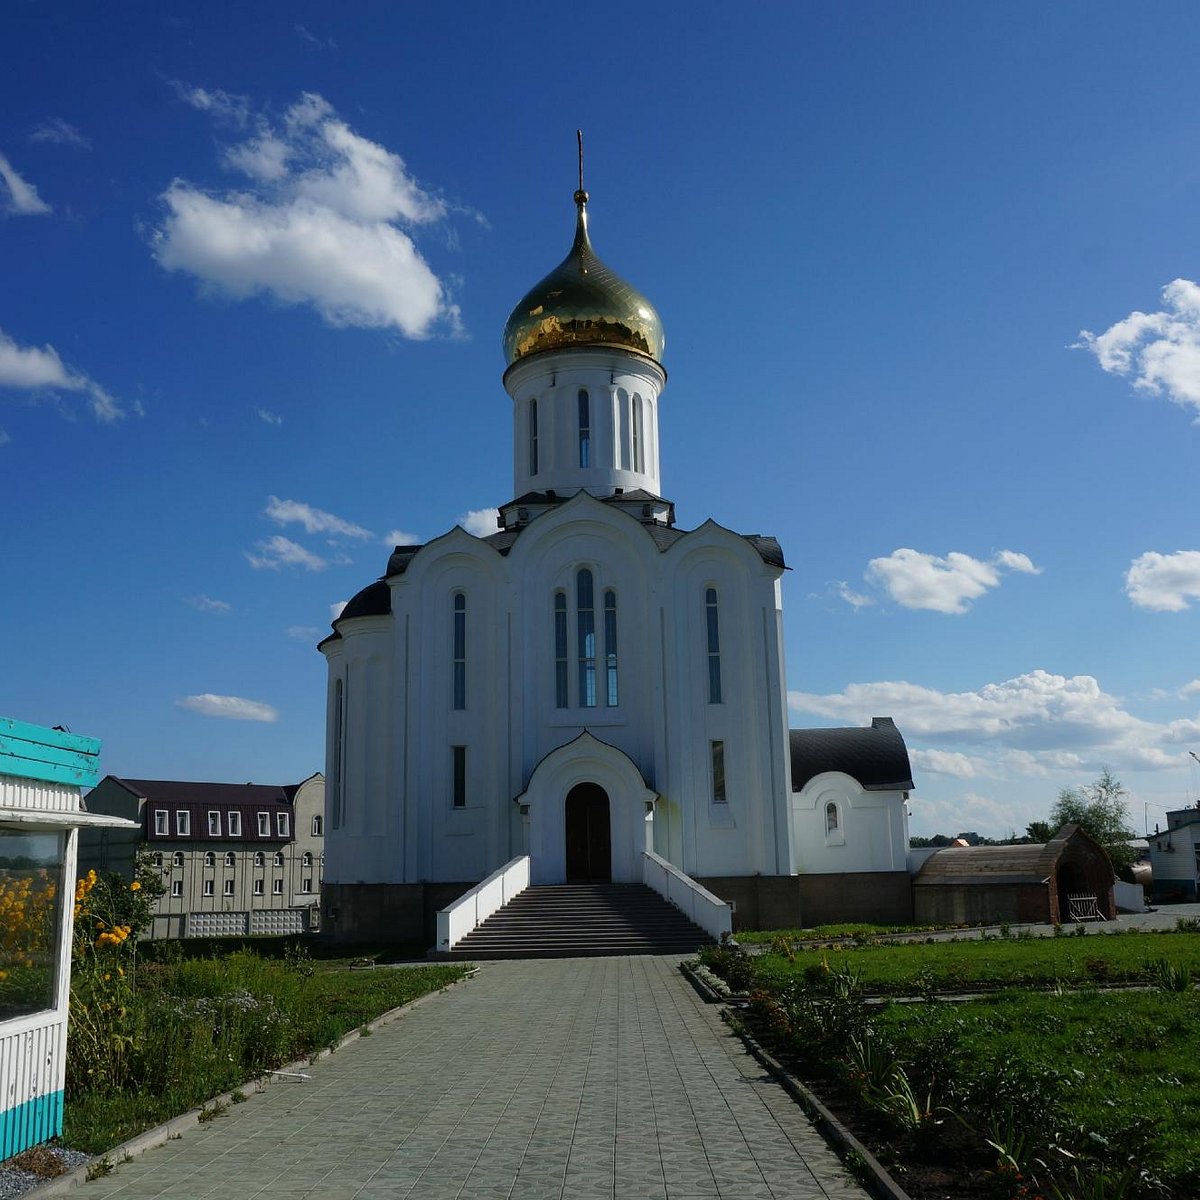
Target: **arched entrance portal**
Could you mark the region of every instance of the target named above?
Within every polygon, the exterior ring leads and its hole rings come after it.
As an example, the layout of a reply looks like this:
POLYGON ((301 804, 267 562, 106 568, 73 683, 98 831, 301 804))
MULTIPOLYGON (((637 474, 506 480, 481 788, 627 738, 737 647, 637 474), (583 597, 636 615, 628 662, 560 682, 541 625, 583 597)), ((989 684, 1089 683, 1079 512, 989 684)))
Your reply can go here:
POLYGON ((567 882, 607 881, 612 879, 612 863, 609 798, 607 792, 596 783, 586 782, 575 785, 567 794, 565 805, 565 856, 566 876, 567 882))

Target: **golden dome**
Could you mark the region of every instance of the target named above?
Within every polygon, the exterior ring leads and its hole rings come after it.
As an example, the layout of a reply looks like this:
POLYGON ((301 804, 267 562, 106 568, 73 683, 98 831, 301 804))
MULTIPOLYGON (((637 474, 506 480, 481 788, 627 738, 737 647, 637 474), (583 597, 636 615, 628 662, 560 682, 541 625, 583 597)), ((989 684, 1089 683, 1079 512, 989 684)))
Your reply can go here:
POLYGON ((508 366, 538 352, 570 346, 616 347, 636 351, 660 362, 665 340, 661 320, 650 302, 603 263, 594 252, 587 233, 586 191, 576 191, 577 224, 574 242, 567 257, 520 300, 507 321, 504 332, 504 350, 508 366))

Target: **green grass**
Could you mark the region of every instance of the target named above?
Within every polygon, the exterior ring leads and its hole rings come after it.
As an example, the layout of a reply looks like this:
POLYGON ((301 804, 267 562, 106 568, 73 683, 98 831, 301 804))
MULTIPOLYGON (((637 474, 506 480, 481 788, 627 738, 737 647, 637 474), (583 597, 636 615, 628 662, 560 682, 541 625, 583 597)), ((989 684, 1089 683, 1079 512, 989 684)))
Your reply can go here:
POLYGON ((1151 964, 1160 958, 1200 975, 1200 939, 1193 933, 1126 933, 1030 939, 971 939, 879 945, 848 945, 832 949, 796 949, 792 959, 772 952, 754 961, 757 974, 765 982, 778 983, 824 966, 843 967, 858 973, 866 990, 890 993, 969 990, 1014 986, 1050 986, 1060 982, 1074 987, 1105 983, 1145 982, 1153 977, 1151 964))
POLYGON ((335 962, 313 963, 303 958, 279 961, 240 951, 223 956, 138 966, 136 991, 110 973, 93 977, 86 1004, 73 1012, 68 1044, 68 1078, 64 1141, 75 1148, 99 1154, 137 1133, 281 1065, 321 1050, 387 1011, 460 979, 465 970, 460 964, 352 971, 335 962))
POLYGON ((962 1004, 890 1005, 878 1018, 878 1030, 922 1088, 933 1080, 941 1101, 956 1110, 994 1110, 1007 1088, 1017 1093, 1025 1086, 1033 1096, 1018 1099, 1024 1116, 1036 1119, 1043 1133, 1051 1127, 1074 1131, 1079 1140, 1102 1148, 1116 1161, 1131 1158, 1191 1196, 1200 1186, 1200 993, 1153 992, 1034 994, 1010 992, 962 1004), (1031 1104, 1044 1110, 1041 1114, 1029 1112, 1031 1104))
POLYGON ((739 930, 735 935, 738 942, 748 944, 769 944, 779 937, 794 940, 826 940, 875 937, 893 934, 917 934, 961 927, 945 925, 895 925, 860 923, 840 923, 801 928, 766 930, 739 930))

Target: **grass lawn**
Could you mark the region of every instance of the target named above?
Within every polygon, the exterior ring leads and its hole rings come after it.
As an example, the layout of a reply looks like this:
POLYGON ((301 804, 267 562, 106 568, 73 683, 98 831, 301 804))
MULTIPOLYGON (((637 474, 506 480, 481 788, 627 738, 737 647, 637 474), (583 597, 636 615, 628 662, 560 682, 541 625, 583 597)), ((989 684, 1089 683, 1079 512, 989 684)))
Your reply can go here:
POLYGON ((100 1154, 139 1132, 283 1064, 311 1055, 385 1012, 460 979, 466 968, 460 964, 350 970, 348 960, 312 961, 300 956, 275 961, 244 950, 219 956, 168 963, 140 963, 134 980, 108 972, 97 981, 87 1003, 72 1008, 63 1142, 73 1148, 100 1154))
POLYGON ((807 971, 822 970, 825 963, 855 971, 868 991, 898 993, 967 990, 1013 986, 1051 986, 1058 982, 1074 986, 1099 983, 1144 982, 1152 978, 1154 961, 1162 959, 1200 975, 1200 937, 1191 933, 1127 932, 1029 939, 1015 938, 970 939, 863 946, 848 944, 830 949, 796 949, 791 959, 772 952, 754 961, 757 973, 762 980, 777 984, 807 971))

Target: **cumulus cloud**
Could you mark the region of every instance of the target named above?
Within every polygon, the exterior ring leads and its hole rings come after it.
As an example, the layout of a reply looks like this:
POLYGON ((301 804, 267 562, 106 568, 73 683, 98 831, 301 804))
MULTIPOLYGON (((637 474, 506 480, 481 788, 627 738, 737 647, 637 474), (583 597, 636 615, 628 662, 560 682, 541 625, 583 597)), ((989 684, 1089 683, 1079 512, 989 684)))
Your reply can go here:
MULTIPOLYGON (((989 560, 983 561, 961 552, 951 552, 943 558, 908 548, 899 548, 886 557, 871 559, 864 575, 867 582, 882 589, 897 603, 906 608, 957 614, 968 612, 972 602, 999 585, 1003 570, 1037 575, 1040 571, 1025 554, 1002 549, 989 560)), ((843 598, 855 602, 843 593, 843 598)))
POLYGON ((255 546, 255 552, 247 551, 245 556, 253 568, 260 569, 278 570, 286 566, 298 566, 310 571, 321 571, 329 565, 327 560, 282 535, 276 535, 271 538, 259 541, 255 546))
POLYGON ((1163 310, 1150 313, 1135 311, 1100 334, 1084 330, 1074 348, 1084 348, 1094 355, 1104 371, 1131 379, 1135 388, 1154 395, 1165 394, 1174 402, 1195 412, 1200 421, 1200 284, 1179 277, 1162 289, 1163 310))
POLYGON ((50 143, 70 146, 78 149, 91 150, 92 142, 77 128, 61 118, 55 117, 44 120, 29 134, 29 141, 37 143, 50 143))
POLYGON ((235 696, 229 696, 206 693, 184 697, 175 702, 177 706, 205 716, 237 720, 272 723, 278 719, 278 712, 272 705, 235 696))
POLYGON ((1125 577, 1126 592, 1135 606, 1153 611, 1174 612, 1188 609, 1191 600, 1200 598, 1200 551, 1181 550, 1167 555, 1152 551, 1144 553, 1133 561, 1125 577))
POLYGON ((414 534, 399 528, 395 528, 385 534, 381 540, 383 544, 392 547, 422 545, 424 540, 420 535, 414 534))
POLYGON ((812 714, 847 724, 866 725, 873 715, 892 715, 917 754, 925 753, 924 768, 966 777, 1113 767, 1133 769, 1156 769, 1178 766, 1182 747, 1200 735, 1200 722, 1186 717, 1159 724, 1131 714, 1120 699, 1104 691, 1095 677, 1086 674, 1068 677, 1039 670, 966 692, 945 692, 900 680, 852 684, 838 694, 789 693, 789 706, 794 712, 812 714))
POLYGON ((281 499, 272 495, 263 514, 278 524, 300 523, 308 534, 323 533, 356 539, 368 539, 373 536, 370 531, 330 513, 313 507, 303 502, 281 499))
POLYGON ((4 155, 0 153, 0 181, 3 185, 0 189, 0 215, 43 215, 51 212, 52 208, 39 197, 36 187, 22 178, 4 155))
POLYGON ((969 755, 958 752, 912 749, 909 757, 915 770, 945 775, 962 779, 973 778, 982 772, 987 774, 987 765, 969 755))
POLYGON ((485 537, 498 532, 499 509, 493 507, 476 510, 469 510, 458 517, 457 524, 461 525, 464 530, 476 537, 485 537))
POLYGON ((231 611, 231 605, 227 602, 201 594, 185 598, 185 602, 202 612, 225 613, 231 611))
POLYGON ((114 398, 100 385, 84 374, 66 366, 55 349, 50 344, 43 347, 23 346, 0 330, 0 388, 51 393, 62 391, 83 393, 96 421, 108 424, 121 420, 125 414, 114 398))
POLYGON ((283 417, 268 410, 260 407, 256 409, 256 414, 264 423, 275 426, 280 426, 285 422, 283 417))
POLYGON ((409 338, 427 338, 440 326, 457 331, 459 315, 444 286, 419 253, 411 235, 413 229, 434 224, 446 217, 446 205, 417 184, 400 155, 354 132, 321 96, 306 93, 276 124, 252 114, 244 98, 178 85, 179 93, 190 105, 254 133, 224 150, 224 165, 247 176, 250 186, 216 195, 177 178, 161 196, 167 211, 154 236, 154 255, 165 269, 185 271, 209 286, 239 299, 262 293, 286 304, 310 304, 330 325, 396 329, 409 338))
POLYGON ((1178 693, 1181 698, 1188 698, 1195 695, 1200 694, 1200 679, 1194 679, 1180 688, 1178 693))

